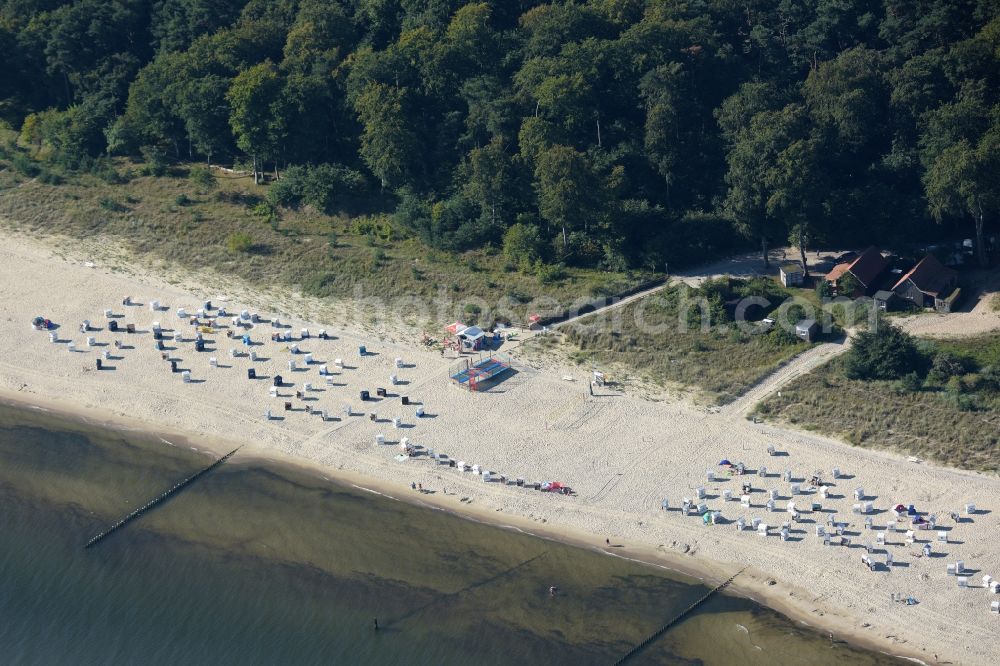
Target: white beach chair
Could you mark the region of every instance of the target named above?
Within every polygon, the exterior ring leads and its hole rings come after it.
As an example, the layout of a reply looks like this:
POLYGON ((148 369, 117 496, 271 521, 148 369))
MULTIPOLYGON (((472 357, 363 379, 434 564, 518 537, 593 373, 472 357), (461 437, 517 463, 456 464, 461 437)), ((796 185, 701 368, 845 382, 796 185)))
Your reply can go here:
POLYGON ((955 575, 956 573, 956 568, 954 564, 947 564, 946 567, 946 574, 949 575, 955 575))
POLYGON ((743 531, 746 526, 746 522, 744 518, 740 516, 735 522, 736 527, 737 531, 743 531))
POLYGON ((990 612, 996 614, 1000 614, 1000 601, 992 601, 990 604, 990 612))
POLYGON ((336 358, 334 362, 334 364, 338 369, 343 370, 344 364, 342 359, 340 358, 336 358))
POLYGON ((95 346, 96 342, 96 338, 91 336, 86 338, 86 342, 88 347, 92 347, 95 346))
POLYGON ((767 469, 765 466, 761 466, 758 471, 758 476, 761 477, 765 477, 767 474, 767 469))
POLYGON ((772 512, 776 511, 776 505, 774 500, 773 499, 769 499, 765 504, 767 511, 772 512))
POLYGON ((787 483, 791 481, 791 478, 792 474, 790 470, 785 470, 782 476, 782 480, 787 483))
POLYGON ((704 486, 700 486, 696 488, 696 498, 699 499, 704 499, 706 495, 706 491, 704 486))
POLYGON ((381 445, 385 443, 385 438, 383 434, 376 434, 375 437, 375 442, 377 445, 381 445))
POLYGON ((746 507, 750 507, 751 503, 751 499, 750 495, 742 495, 740 499, 741 505, 741 506, 746 507))
POLYGON ((832 470, 832 477, 835 479, 839 479, 841 475, 841 471, 839 467, 834 467, 832 470))
POLYGON ((864 499, 864 489, 860 487, 859 487, 854 490, 854 499, 859 501, 864 499))
POLYGON ((190 383, 191 379, 190 372, 186 370, 182 372, 182 379, 183 383, 190 383))
POLYGON ((758 536, 768 537, 769 526, 764 523, 759 523, 756 528, 758 536))
POLYGON ((313 361, 313 357, 312 353, 308 353, 303 357, 303 361, 305 365, 311 365, 313 361))
POLYGON ((290 371, 294 371, 296 368, 296 362, 293 360, 289 360, 287 363, 289 372, 290 371))
POLYGON ((885 532, 876 532, 876 545, 880 546, 884 546, 886 542, 886 536, 885 532))
POLYGON ((778 491, 775 489, 770 489, 769 492, 769 499, 773 501, 778 499, 779 495, 778 491))
POLYGON ((797 495, 801 493, 801 484, 797 483, 792 483, 790 487, 790 491, 791 495, 797 495))
POLYGON ((967 503, 965 506, 965 515, 976 515, 976 505, 972 503, 967 503))
POLYGON ((392 420, 393 426, 394 428, 399 429, 401 426, 401 419, 398 417, 394 417, 392 420))
POLYGON ((937 531, 937 539, 939 542, 948 543, 948 532, 943 530, 939 530, 941 531, 937 531))
POLYGON ((404 363, 403 364, 403 359, 399 357, 396 357, 394 361, 394 366, 398 369, 403 367, 404 363))
POLYGON ((727 501, 732 501, 733 497, 732 492, 733 491, 729 489, 725 489, 724 491, 723 489, 723 500, 729 502, 727 501))
POLYGON ((958 587, 963 588, 967 588, 969 579, 965 576, 957 576, 956 580, 958 587))
POLYGON ((955 564, 956 570, 956 574, 960 574, 964 573, 965 569, 964 565, 964 561, 960 560, 957 560, 955 564))
POLYGON ((210 357, 209 360, 210 367, 217 368, 218 364, 217 357, 210 357))

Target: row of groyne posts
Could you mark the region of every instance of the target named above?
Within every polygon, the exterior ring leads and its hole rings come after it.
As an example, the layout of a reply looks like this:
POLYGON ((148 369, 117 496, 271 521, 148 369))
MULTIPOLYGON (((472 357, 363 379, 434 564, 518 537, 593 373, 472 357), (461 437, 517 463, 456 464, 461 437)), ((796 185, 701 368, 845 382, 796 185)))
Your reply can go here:
POLYGON ((90 548, 120 529, 191 484, 225 462, 242 447, 237 447, 201 470, 188 477, 133 511, 103 531, 91 538, 83 548, 90 548))
POLYGON ((736 577, 743 572, 745 568, 734 574, 729 578, 710 590, 691 604, 681 612, 642 641, 633 647, 613 664, 617 666, 624 664, 658 639, 670 629, 715 595, 730 585, 736 577))
MULTIPOLYGON (((224 463, 243 447, 237 447, 199 471, 184 479, 125 516, 115 523, 89 540, 83 548, 87 549, 93 547, 112 534, 121 529, 144 514, 224 463)), ((692 603, 681 612, 631 649, 615 662, 615 666, 621 666, 657 640, 671 628, 685 618, 712 597, 730 585, 736 577, 742 573, 743 568, 732 576, 710 590, 692 603)), ((538 557, 535 557, 513 568, 516 569, 538 557)))

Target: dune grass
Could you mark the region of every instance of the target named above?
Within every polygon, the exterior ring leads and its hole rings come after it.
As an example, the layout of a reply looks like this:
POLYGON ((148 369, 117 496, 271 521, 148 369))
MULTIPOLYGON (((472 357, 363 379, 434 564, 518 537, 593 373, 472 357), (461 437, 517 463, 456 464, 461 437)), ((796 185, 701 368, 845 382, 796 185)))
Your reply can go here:
MULTIPOLYGON (((719 307, 714 307, 703 329, 699 307, 692 304, 708 290, 715 293, 718 281, 697 291, 684 285, 675 285, 606 314, 597 314, 565 329, 566 337, 573 348, 571 355, 578 363, 620 367, 662 386, 672 385, 695 389, 705 400, 721 403, 730 402, 790 358, 807 349, 808 345, 777 327, 765 333, 752 324, 742 328, 734 325, 719 307)), ((791 294, 769 279, 753 280, 730 280, 724 288, 731 295, 764 295, 776 305, 791 294)), ((768 311, 757 311, 756 317, 763 317, 768 311)))
POLYGON ((436 250, 394 226, 391 216, 386 213, 392 201, 345 202, 345 212, 329 216, 309 209, 272 209, 264 201, 266 185, 255 186, 251 179, 216 175, 214 187, 189 180, 187 166, 176 167, 165 177, 140 176, 142 165, 118 159, 114 164, 122 182, 89 174, 32 176, 0 163, 0 218, 39 235, 55 234, 88 239, 104 236, 123 241, 138 257, 151 256, 192 269, 209 269, 236 276, 252 284, 285 285, 319 298, 377 298, 393 304, 403 317, 407 309, 440 311, 442 301, 471 323, 489 324, 496 314, 521 322, 529 312, 553 313, 581 298, 618 292, 650 278, 646 275, 569 268, 537 274, 517 271, 495 247, 459 254, 436 250))
MULTIPOLYGON (((782 388, 780 397, 774 394, 758 406, 755 415, 776 419, 804 428, 840 437, 858 446, 889 450, 932 460, 960 468, 995 472, 1000 470, 1000 391, 981 382, 974 392, 957 393, 951 388, 928 383, 917 390, 907 390, 897 382, 852 380, 845 377, 842 359, 837 359, 782 388)), ((962 340, 924 342, 935 351, 945 351, 966 358, 982 369, 1000 362, 1000 333, 962 340)))

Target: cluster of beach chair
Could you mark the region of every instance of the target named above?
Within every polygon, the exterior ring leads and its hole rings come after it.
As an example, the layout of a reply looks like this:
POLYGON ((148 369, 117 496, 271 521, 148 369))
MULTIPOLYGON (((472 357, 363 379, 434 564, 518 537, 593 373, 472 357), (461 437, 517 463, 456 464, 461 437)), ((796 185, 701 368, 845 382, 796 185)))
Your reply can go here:
MULTIPOLYGON (((863 549, 860 563, 871 571, 889 571, 897 564, 893 547, 909 548, 913 558, 947 555, 939 551, 949 545, 951 530, 977 514, 976 504, 968 503, 958 512, 949 514, 953 525, 943 528, 937 515, 920 511, 912 504, 899 503, 883 511, 875 507, 876 497, 867 496, 864 487, 856 487, 849 496, 831 494, 835 486, 851 478, 835 468, 830 471, 831 481, 825 483, 819 470, 808 479, 797 478, 791 470, 771 474, 765 465, 756 470, 747 470, 744 464, 723 460, 718 464, 726 469, 723 476, 711 469, 706 472, 706 481, 710 483, 741 480, 741 490, 724 489, 712 496, 704 485, 694 487, 692 496, 683 498, 678 510, 684 516, 700 517, 704 525, 716 525, 728 522, 720 510, 709 506, 709 501, 721 498, 723 505, 738 501, 742 509, 762 509, 777 519, 769 523, 766 518, 741 516, 732 521, 737 531, 755 533, 762 537, 776 536, 782 541, 799 541, 807 531, 796 526, 803 521, 812 523, 816 539, 821 545, 863 549), (780 479, 785 488, 754 488, 753 476, 763 479, 780 479), (838 500, 850 501, 851 518, 841 518, 832 505, 838 500), (886 514, 885 522, 876 525, 876 514, 886 514), (763 493, 763 499, 754 501, 754 493, 763 493), (865 534, 872 535, 869 539, 860 538, 865 534)), ((946 565, 946 573, 956 577, 958 587, 972 587, 964 562, 960 560, 946 565)), ((983 574, 981 586, 991 594, 1000 594, 1000 582, 983 574)), ((1000 614, 1000 600, 990 602, 990 611, 1000 614)), ((672 511, 670 501, 661 499, 661 511, 672 511)), ((768 456, 776 455, 774 447, 767 447, 768 456)))

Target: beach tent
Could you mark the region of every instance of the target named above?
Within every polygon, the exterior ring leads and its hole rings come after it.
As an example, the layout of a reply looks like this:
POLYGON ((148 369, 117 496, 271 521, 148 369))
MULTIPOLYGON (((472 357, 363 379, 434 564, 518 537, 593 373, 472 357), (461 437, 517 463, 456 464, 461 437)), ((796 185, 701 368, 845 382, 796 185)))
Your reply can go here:
POLYGON ((727 459, 723 459, 717 464, 720 466, 729 466, 733 464, 727 459))
POLYGON ((459 332, 457 336, 461 343, 463 350, 474 351, 478 351, 485 345, 486 339, 486 333, 481 329, 475 326, 471 326, 459 332))
POLYGON ((455 321, 455 322, 445 327, 445 330, 449 333, 453 335, 457 335, 461 332, 465 330, 467 326, 459 321, 455 321))

